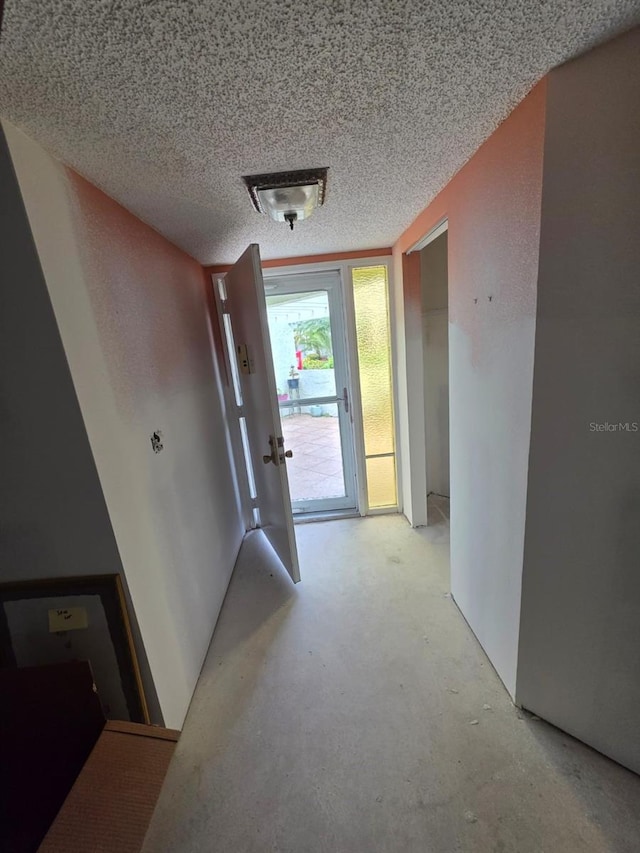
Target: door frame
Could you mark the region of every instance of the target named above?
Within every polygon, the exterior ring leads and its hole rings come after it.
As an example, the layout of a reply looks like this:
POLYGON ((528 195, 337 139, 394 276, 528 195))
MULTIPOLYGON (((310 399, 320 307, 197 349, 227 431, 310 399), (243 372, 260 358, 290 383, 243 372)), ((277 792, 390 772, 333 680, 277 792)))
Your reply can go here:
MULTIPOLYGON (((297 503, 310 505, 307 509, 301 508, 294 512, 294 521, 299 522, 309 518, 346 516, 359 514, 360 502, 359 478, 356 461, 356 441, 354 428, 353 393, 353 373, 351 367, 346 331, 344 284, 342 277, 336 270, 309 271, 302 273, 281 272, 263 276, 266 290, 270 281, 277 281, 282 288, 277 295, 320 292, 325 291, 327 295, 332 338, 334 342, 335 380, 336 402, 328 397, 317 399, 320 404, 337 405, 341 439, 344 426, 348 424, 351 445, 341 448, 346 495, 340 498, 309 499, 297 503), (348 410, 341 404, 343 387, 347 390, 348 410), (316 506, 322 502, 326 504, 324 508, 316 506), (340 376, 345 383, 337 381, 340 376)), ((279 406, 284 409, 293 409, 300 405, 308 405, 302 400, 290 401, 279 406)), ((266 298, 272 295, 267 291, 266 298)))
MULTIPOLYGON (((397 427, 398 398, 397 393, 397 363, 396 323, 392 255, 372 256, 350 258, 346 260, 331 260, 297 264, 263 267, 263 278, 266 283, 271 278, 289 275, 302 275, 317 272, 337 272, 340 276, 343 299, 344 327, 346 341, 347 363, 351 388, 351 402, 358 505, 357 515, 363 516, 401 512, 401 472, 400 455, 401 451, 397 427), (398 506, 377 510, 367 506, 364 436, 356 338, 355 311, 351 273, 352 269, 369 266, 382 266, 386 268, 389 293, 389 303, 395 442, 398 506)), ((323 518, 338 514, 329 512, 323 518)), ((345 512, 339 515, 349 515, 345 512)))
POLYGON ((427 503, 428 485, 427 480, 424 369, 424 337, 422 327, 422 309, 421 250, 449 230, 449 220, 447 215, 434 223, 421 238, 401 255, 401 274, 402 278, 396 298, 401 301, 404 308, 401 319, 405 340, 412 339, 411 355, 404 360, 406 392, 406 420, 405 451, 410 461, 410 482, 404 483, 407 494, 403 502, 408 506, 407 517, 413 528, 428 525, 427 503), (411 299, 411 307, 404 305, 408 295, 411 299))

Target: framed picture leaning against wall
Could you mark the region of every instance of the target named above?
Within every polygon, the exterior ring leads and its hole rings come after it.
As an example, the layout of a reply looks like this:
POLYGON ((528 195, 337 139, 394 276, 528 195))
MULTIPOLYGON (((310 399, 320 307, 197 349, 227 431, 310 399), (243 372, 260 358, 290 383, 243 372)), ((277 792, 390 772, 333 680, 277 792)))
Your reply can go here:
POLYGON ((0 667, 27 667, 81 660, 88 661, 105 715, 109 719, 146 723, 150 722, 121 581, 119 574, 21 581, 0 584, 0 667))

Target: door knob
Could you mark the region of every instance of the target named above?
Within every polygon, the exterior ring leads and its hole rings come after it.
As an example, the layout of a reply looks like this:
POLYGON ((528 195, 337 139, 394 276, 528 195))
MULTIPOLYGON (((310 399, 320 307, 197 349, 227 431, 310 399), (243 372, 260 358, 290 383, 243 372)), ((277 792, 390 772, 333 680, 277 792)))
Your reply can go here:
POLYGON ((268 464, 271 462, 277 466, 284 462, 285 457, 288 458, 293 458, 293 451, 291 450, 284 451, 284 437, 269 436, 269 444, 271 448, 271 453, 262 457, 264 464, 268 464))

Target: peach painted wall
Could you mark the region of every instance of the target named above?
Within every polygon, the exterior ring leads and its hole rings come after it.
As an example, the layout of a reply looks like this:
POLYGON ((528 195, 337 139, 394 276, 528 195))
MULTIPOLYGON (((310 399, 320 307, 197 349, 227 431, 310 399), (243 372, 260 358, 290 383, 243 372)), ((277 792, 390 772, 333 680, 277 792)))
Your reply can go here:
POLYGON ((423 496, 426 492, 424 456, 425 438, 421 396, 411 390, 422 388, 421 294, 419 264, 401 262, 402 254, 443 220, 448 219, 450 382, 451 586, 456 601, 512 696, 515 690, 531 412, 546 92, 544 80, 532 91, 398 240, 394 248, 396 275, 404 271, 404 278, 396 281, 398 329, 407 358, 399 367, 408 379, 399 382, 405 512, 414 523, 421 521, 423 496))
POLYGON ((166 725, 181 728, 218 615, 244 531, 232 472, 220 384, 210 327, 210 286, 201 266, 79 176, 65 168, 20 131, 6 125, 7 138, 92 449, 166 725), (162 432, 164 449, 156 455, 149 438, 156 429, 162 432))

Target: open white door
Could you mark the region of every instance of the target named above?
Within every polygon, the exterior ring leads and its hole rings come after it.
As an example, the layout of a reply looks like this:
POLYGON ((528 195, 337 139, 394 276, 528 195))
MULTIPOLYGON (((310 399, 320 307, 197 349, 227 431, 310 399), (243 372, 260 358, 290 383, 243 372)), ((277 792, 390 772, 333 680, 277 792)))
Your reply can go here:
POLYGON ((236 401, 240 420, 244 422, 245 454, 254 493, 253 504, 259 511, 259 524, 295 583, 300 577, 286 464, 286 456, 279 415, 276 384, 271 354, 265 296, 258 245, 252 243, 225 277, 223 288, 216 287, 216 301, 223 316, 229 357, 236 386, 236 401))

